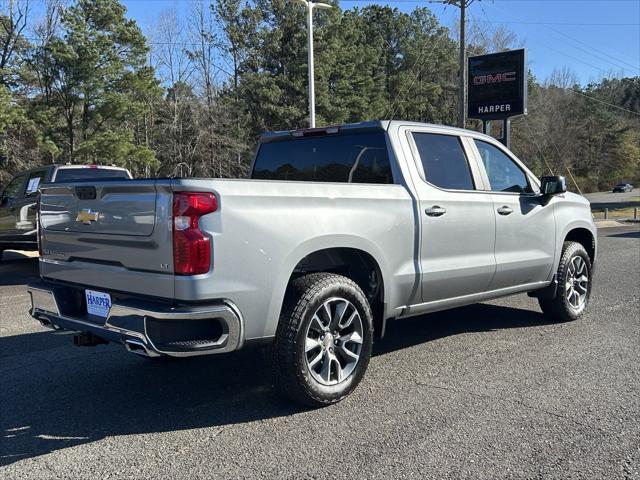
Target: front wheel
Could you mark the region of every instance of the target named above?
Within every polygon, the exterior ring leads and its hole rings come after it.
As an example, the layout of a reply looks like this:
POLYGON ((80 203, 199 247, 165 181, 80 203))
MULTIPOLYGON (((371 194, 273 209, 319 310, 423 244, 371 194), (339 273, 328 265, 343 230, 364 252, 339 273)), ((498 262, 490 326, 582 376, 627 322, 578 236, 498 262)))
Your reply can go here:
POLYGON ((564 242, 562 254, 558 269, 557 276, 558 287, 554 298, 539 298, 539 304, 544 314, 557 321, 570 321, 579 318, 585 310, 590 298, 592 282, 592 267, 590 259, 586 251, 582 245, 576 242, 564 242))
POLYGON ((348 395, 357 387, 367 368, 371 353, 373 333, 373 321, 370 307, 362 290, 350 279, 333 273, 315 273, 300 277, 292 282, 288 289, 276 337, 273 357, 277 388, 279 392, 299 403, 314 407, 319 407, 338 402, 348 395))

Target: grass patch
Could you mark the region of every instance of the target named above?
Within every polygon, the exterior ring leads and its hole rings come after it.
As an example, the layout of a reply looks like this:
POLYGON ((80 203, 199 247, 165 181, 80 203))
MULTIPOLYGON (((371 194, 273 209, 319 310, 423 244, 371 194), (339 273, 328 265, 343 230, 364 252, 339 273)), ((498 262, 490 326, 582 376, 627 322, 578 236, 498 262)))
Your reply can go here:
MULTIPOLYGON (((626 207, 628 208, 613 209, 609 209, 608 214, 608 219, 632 219, 634 214, 634 207, 626 207)), ((604 214, 604 210, 594 210, 592 211, 594 218, 600 220, 605 218, 604 214)), ((638 214, 640 219, 640 206, 638 206, 638 214)))

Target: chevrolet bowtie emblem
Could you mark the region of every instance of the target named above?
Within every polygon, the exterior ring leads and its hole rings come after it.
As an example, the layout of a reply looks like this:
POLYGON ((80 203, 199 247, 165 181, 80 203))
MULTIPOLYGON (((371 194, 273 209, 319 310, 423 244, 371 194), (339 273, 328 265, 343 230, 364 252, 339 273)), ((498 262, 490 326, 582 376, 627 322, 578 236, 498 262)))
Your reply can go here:
POLYGON ((82 223, 89 226, 92 222, 97 222, 99 219, 99 212, 92 212, 91 209, 81 209, 78 213, 76 218, 76 222, 82 223))

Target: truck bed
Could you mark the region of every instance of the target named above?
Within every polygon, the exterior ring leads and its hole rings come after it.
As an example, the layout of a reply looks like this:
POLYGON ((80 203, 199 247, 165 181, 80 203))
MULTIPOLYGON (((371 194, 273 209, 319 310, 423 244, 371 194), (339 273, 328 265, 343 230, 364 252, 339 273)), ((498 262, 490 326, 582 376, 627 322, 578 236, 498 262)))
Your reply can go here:
POLYGON ((194 179, 164 179, 65 185, 45 185, 42 189, 41 214, 43 253, 40 274, 46 279, 112 292, 121 292, 172 300, 175 304, 226 301, 237 305, 244 319, 247 339, 273 335, 287 281, 300 261, 327 241, 336 247, 361 249, 387 261, 381 267, 384 277, 390 279, 384 294, 390 305, 413 288, 417 280, 414 256, 416 233, 412 199, 404 186, 247 180, 194 179), (212 267, 208 273, 191 276, 174 275, 172 246, 172 197, 174 192, 212 192, 218 200, 217 211, 200 218, 200 228, 211 240, 212 267), (95 188, 95 198, 91 198, 91 188, 95 188))

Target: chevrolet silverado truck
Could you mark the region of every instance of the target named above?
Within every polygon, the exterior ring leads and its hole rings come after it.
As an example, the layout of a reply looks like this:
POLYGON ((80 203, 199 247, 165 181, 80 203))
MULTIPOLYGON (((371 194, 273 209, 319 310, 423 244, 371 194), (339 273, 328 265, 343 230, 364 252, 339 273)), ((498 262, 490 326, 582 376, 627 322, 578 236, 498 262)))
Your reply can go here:
POLYGON ((120 167, 91 165, 63 165, 53 164, 47 166, 35 168, 18 173, 7 183, 5 188, 0 189, 0 260, 4 249, 37 250, 37 233, 36 210, 39 186, 44 183, 53 182, 59 183, 66 182, 112 179, 128 179, 132 178, 128 170, 120 167))
POLYGON ((276 388, 294 400, 316 407, 337 402, 353 391, 363 377, 370 358, 375 327, 378 339, 388 322, 518 293, 537 297, 543 313, 556 321, 577 320, 589 303, 596 250, 596 232, 587 199, 566 191, 564 177, 543 177, 540 181, 522 162, 494 138, 472 131, 404 121, 376 121, 332 127, 267 133, 261 137, 249 179, 158 179, 42 185, 40 209, 41 236, 40 281, 29 288, 32 300, 31 315, 48 327, 75 331, 74 342, 82 346, 113 341, 144 357, 179 357, 229 352, 255 345, 271 344, 276 388))

